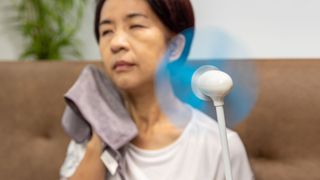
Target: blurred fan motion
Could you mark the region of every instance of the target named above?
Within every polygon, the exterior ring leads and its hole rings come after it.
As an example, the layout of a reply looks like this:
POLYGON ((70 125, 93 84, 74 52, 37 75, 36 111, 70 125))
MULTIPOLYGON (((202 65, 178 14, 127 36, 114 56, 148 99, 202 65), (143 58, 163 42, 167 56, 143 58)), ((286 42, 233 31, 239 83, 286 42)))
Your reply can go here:
POLYGON ((254 62, 249 60, 236 57, 248 57, 248 53, 243 46, 227 33, 220 29, 214 28, 209 28, 205 29, 199 29, 195 32, 191 28, 182 33, 186 39, 187 46, 179 59, 173 61, 169 60, 168 55, 165 56, 158 68, 156 76, 156 91, 158 100, 164 112, 176 123, 183 124, 183 120, 188 114, 187 108, 179 103, 181 101, 191 106, 204 112, 216 120, 216 112, 211 102, 207 102, 200 99, 192 92, 191 83, 192 77, 195 71, 200 67, 206 65, 214 66, 230 75, 233 80, 234 85, 229 95, 225 97, 225 114, 228 127, 232 127, 246 118, 256 102, 258 91, 257 76, 254 62), (191 41, 193 34, 194 38, 189 52, 191 41), (180 101, 175 100, 176 96, 180 101))

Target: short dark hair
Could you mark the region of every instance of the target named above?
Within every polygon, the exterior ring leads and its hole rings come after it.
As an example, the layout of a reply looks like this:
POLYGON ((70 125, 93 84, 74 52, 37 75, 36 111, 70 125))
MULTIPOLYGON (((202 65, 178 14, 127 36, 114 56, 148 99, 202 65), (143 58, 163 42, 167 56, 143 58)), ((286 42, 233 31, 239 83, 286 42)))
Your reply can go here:
MULTIPOLYGON (((195 21, 193 9, 190 0, 147 0, 145 1, 149 4, 151 8, 159 18, 164 25, 170 30, 175 33, 180 33, 187 29, 192 28, 194 28, 195 21)), ((99 27, 100 19, 102 8, 106 0, 97 0, 97 3, 95 15, 95 36, 98 43, 99 43, 100 38, 99 31, 99 27)), ((193 36, 194 35, 192 35, 191 40, 193 36)))

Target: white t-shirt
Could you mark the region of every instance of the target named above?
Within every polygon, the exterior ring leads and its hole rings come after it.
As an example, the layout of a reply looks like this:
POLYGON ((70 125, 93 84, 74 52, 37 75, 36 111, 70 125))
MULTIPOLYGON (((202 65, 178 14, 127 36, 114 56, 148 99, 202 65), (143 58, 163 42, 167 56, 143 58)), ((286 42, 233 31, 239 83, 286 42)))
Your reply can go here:
MULTIPOLYGON (((127 170, 125 174, 127 180, 225 180, 223 164, 222 151, 220 143, 219 131, 217 122, 198 110, 192 109, 192 117, 190 121, 179 138, 173 143, 166 147, 159 150, 147 150, 141 149, 131 144, 127 146, 124 157, 126 162, 127 170)), ((247 156, 245 149, 237 133, 228 129, 227 133, 229 144, 230 155, 232 172, 234 180, 253 180, 254 178, 247 156)), ((67 177, 71 176, 79 164, 84 155, 85 150, 85 146, 77 144, 72 141, 69 146, 67 157, 65 162, 61 169, 61 177, 67 177)), ((119 177, 110 175, 106 180, 119 180, 119 177)))

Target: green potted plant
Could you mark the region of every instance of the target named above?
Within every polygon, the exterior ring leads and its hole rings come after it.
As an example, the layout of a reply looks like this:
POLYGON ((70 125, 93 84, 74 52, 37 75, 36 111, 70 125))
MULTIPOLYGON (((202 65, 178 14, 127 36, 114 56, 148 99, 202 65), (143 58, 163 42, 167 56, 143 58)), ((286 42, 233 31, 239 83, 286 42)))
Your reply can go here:
POLYGON ((25 48, 20 56, 20 59, 49 60, 59 60, 71 58, 81 58, 80 46, 81 44, 80 40, 76 38, 76 34, 80 27, 82 22, 84 11, 88 0, 14 0, 12 6, 14 11, 14 15, 10 22, 13 22, 12 26, 16 31, 22 35, 25 48))

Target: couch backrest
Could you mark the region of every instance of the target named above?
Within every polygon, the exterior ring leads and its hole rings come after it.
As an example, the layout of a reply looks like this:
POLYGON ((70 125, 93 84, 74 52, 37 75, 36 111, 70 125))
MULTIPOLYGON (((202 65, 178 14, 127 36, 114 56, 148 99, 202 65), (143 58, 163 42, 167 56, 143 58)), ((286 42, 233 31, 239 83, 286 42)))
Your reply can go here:
POLYGON ((275 179, 279 180, 300 179, 320 179, 319 166, 320 168, 320 65, 320 61, 316 60, 265 60, 257 62, 257 70, 259 77, 259 94, 256 105, 246 120, 239 125, 236 129, 244 142, 253 165, 258 180, 264 180, 275 179))
MULTIPOLYGON (((256 105, 246 120, 239 124, 236 128, 246 147, 258 180, 265 180, 274 179, 281 180, 290 177, 302 177, 299 179, 315 179, 320 176, 312 173, 320 167, 320 143, 320 61, 308 60, 265 60, 263 61, 255 61, 259 84, 259 93, 256 105)), ((82 68, 89 63, 93 63, 101 67, 103 63, 97 62, 0 62, 0 136, 3 140, 0 147, 0 179, 18 180, 24 179, 43 180, 58 179, 59 169, 64 158, 67 144, 69 140, 61 126, 61 118, 65 105, 63 99, 64 94, 77 78, 82 68)), ((233 65, 241 67, 242 61, 235 61, 233 65)))

